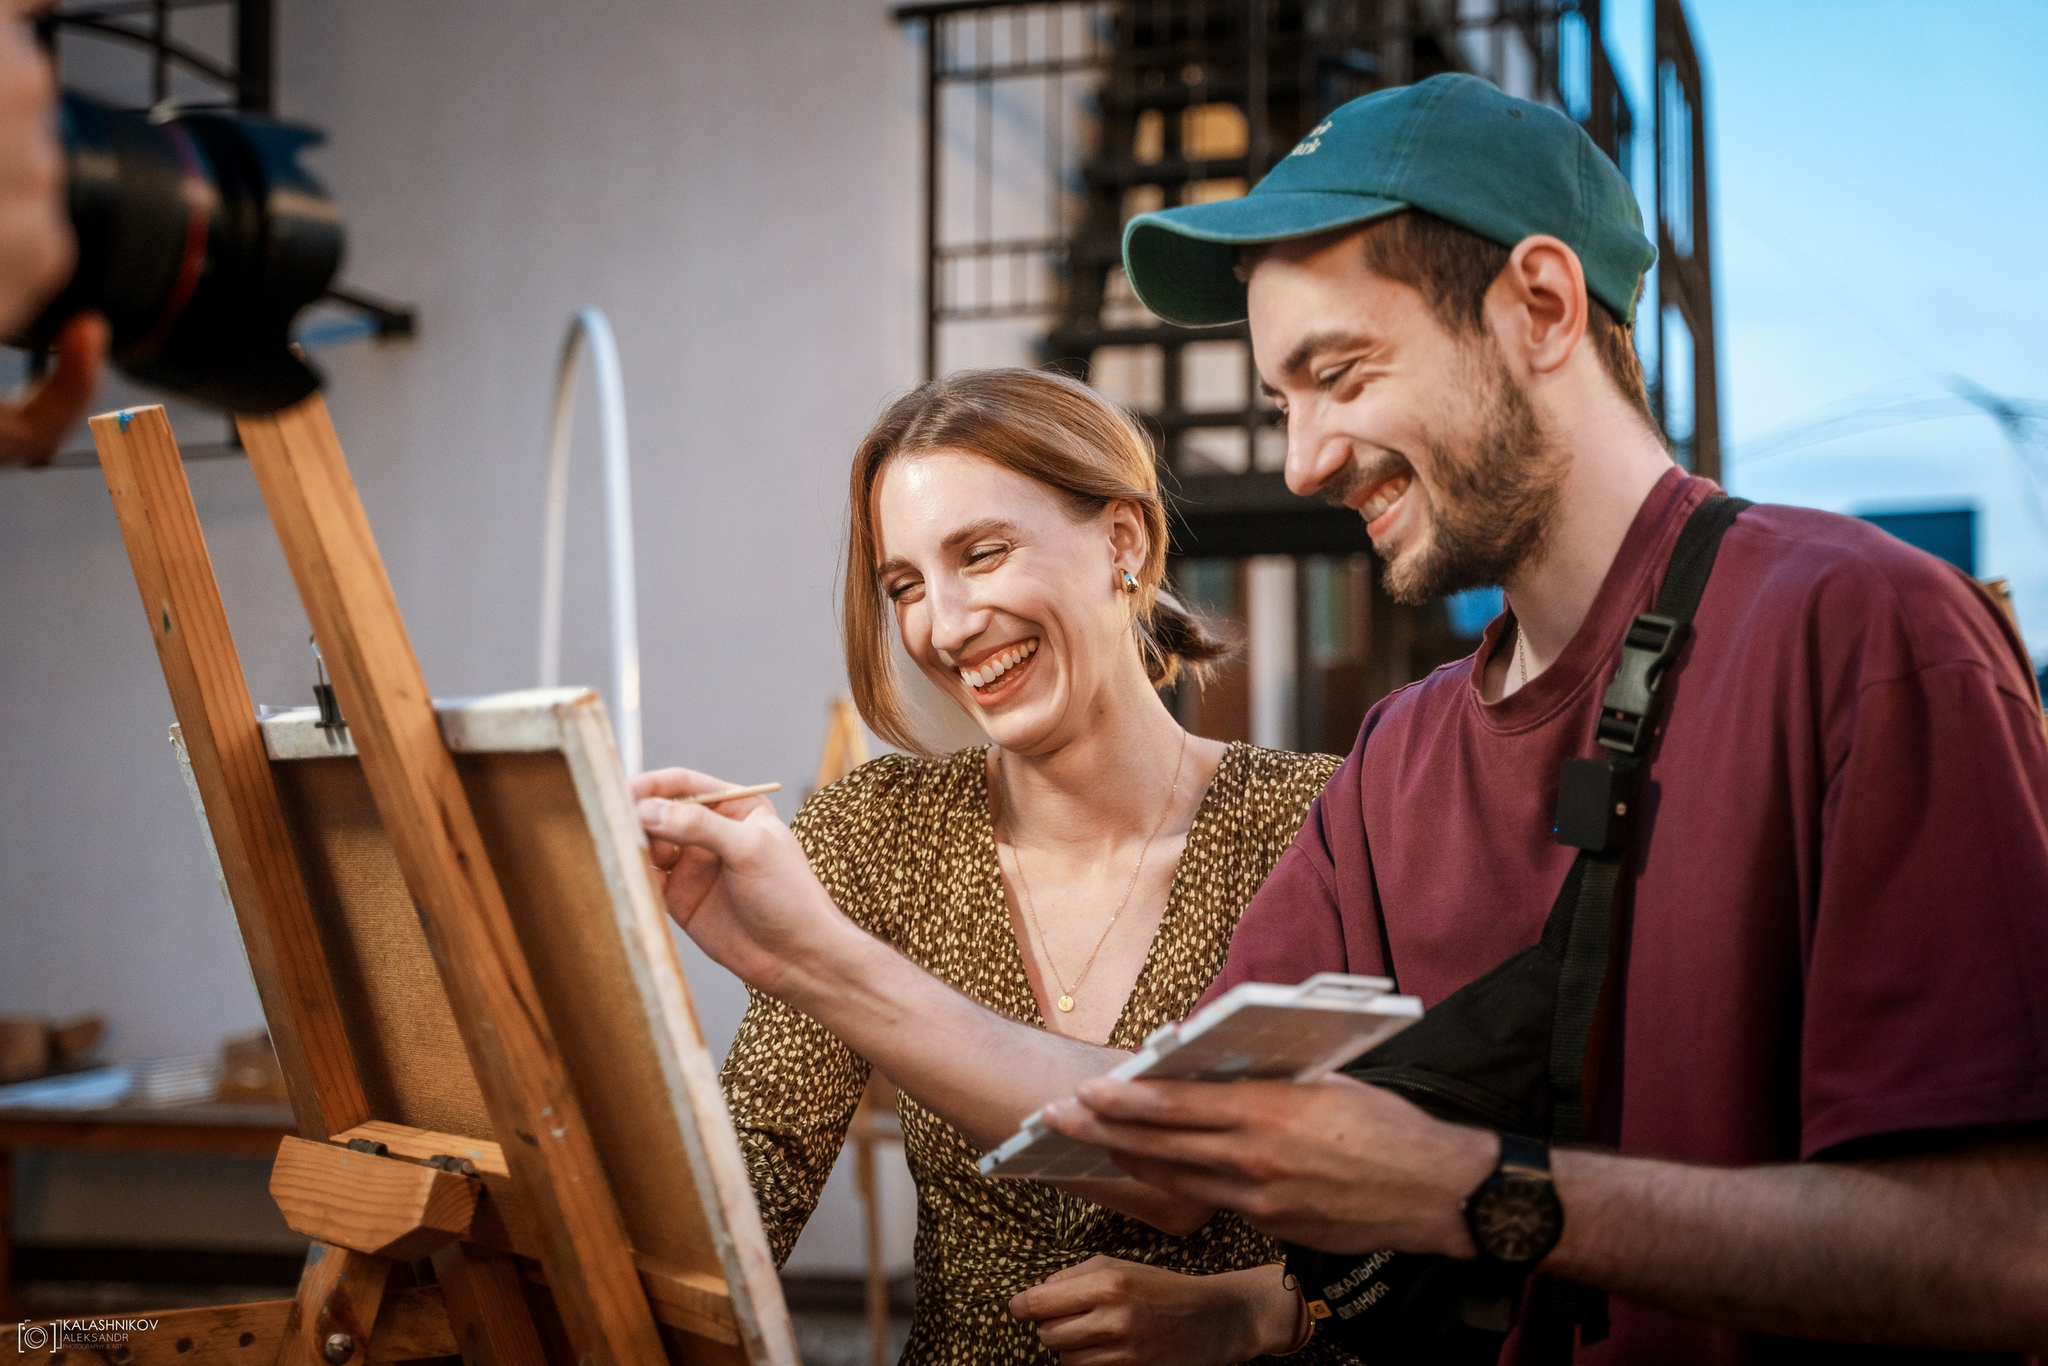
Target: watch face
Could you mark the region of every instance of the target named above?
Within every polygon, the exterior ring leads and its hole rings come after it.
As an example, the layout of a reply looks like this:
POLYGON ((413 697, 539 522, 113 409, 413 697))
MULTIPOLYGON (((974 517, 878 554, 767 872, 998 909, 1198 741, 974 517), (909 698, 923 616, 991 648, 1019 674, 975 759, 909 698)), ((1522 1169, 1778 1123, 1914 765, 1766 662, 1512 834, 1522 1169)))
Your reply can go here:
POLYGON ((1561 1209, 1550 1180, 1512 1175, 1500 1178, 1478 1194, 1471 1205, 1471 1223, 1477 1241, 1486 1253, 1512 1265, 1537 1261, 1554 1247, 1561 1232, 1561 1209))

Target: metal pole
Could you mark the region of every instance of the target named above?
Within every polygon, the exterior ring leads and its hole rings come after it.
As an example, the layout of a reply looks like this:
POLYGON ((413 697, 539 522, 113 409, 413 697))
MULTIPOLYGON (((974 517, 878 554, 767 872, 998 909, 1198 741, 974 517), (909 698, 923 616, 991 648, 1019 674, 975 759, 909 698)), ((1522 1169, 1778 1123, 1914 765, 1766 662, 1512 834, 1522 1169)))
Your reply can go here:
POLYGON ((927 380, 936 378, 937 371, 939 291, 939 155, 938 126, 939 108, 938 47, 941 37, 942 16, 932 15, 925 19, 925 92, 924 147, 925 195, 924 235, 925 259, 925 321, 923 341, 923 373, 927 380))
POLYGON ((169 0, 152 0, 152 32, 155 45, 151 53, 152 65, 152 106, 160 105, 167 99, 169 78, 168 57, 165 45, 169 38, 169 0))
POLYGON ((606 495, 611 625, 617 737, 622 760, 629 775, 642 766, 640 675, 629 463, 621 370, 614 336, 604 312, 587 307, 577 314, 564 341, 556 384, 544 534, 539 661, 540 687, 559 685, 561 625, 566 533, 568 460, 577 372, 587 342, 597 385, 606 495))
POLYGON ((275 26, 274 0, 236 0, 236 70, 238 85, 238 107, 242 112, 274 114, 275 26))
MULTIPOLYGON (((1268 168, 1270 133, 1268 99, 1267 8, 1265 0, 1245 0, 1247 74, 1245 111, 1247 124, 1246 165, 1247 191, 1262 178, 1268 168)), ((1244 348, 1246 395, 1245 430, 1247 470, 1257 469, 1258 435, 1264 416, 1257 398, 1260 379, 1249 341, 1244 348)))

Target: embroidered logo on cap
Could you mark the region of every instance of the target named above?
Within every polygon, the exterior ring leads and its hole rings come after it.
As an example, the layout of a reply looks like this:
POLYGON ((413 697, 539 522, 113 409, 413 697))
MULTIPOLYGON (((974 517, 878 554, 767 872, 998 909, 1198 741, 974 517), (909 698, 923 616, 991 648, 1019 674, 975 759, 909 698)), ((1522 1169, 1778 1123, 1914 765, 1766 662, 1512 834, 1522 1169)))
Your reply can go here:
POLYGON ((1321 135, 1329 131, 1332 125, 1330 120, 1325 120, 1316 127, 1290 151, 1289 156, 1301 156, 1314 153, 1319 148, 1321 135))

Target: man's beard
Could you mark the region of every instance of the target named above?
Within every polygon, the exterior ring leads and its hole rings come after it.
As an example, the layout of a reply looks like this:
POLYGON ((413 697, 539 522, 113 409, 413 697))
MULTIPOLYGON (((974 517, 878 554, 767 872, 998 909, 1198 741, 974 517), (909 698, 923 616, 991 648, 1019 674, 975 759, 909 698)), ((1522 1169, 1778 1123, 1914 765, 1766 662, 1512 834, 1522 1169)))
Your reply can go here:
POLYGON ((1488 339, 1474 355, 1487 383, 1478 430, 1470 440, 1456 445, 1434 436, 1426 441, 1436 496, 1427 503, 1428 537, 1418 552, 1398 560, 1388 558, 1382 584, 1393 600, 1411 606, 1471 588, 1498 586, 1545 547, 1555 519, 1563 478, 1562 464, 1549 447, 1532 406, 1488 339))

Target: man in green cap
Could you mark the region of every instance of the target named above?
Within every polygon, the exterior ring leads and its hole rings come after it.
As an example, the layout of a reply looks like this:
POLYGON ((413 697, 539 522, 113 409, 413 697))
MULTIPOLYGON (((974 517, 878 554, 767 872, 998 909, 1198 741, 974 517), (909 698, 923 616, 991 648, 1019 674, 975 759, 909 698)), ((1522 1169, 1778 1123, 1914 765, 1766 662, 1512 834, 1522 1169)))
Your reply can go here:
MULTIPOLYGON (((1758 1349, 1739 1329, 1804 1338, 2016 1350, 2047 1345, 2048 1029, 2032 964, 2048 964, 2048 751, 2018 637, 1965 577, 1853 520, 1799 509, 1748 506, 1727 527, 1672 677, 1618 905, 1626 907, 1592 1064, 1584 1148, 1555 1152, 1435 1118, 1374 1086, 1091 1084, 1050 1118, 1073 1135, 1112 1146, 1152 1186, 1245 1212, 1267 1233, 1338 1253, 1391 1249, 1505 1263, 1613 1293, 1611 1313, 1580 1316, 1593 1360, 1724 1360, 1758 1349), (1506 1237, 1473 1213, 1511 1166, 1528 1189, 1506 1237)), ((1319 970, 1390 974, 1431 1008, 1537 940, 1575 853, 1552 835, 1562 762, 1588 762, 1624 640, 1654 607, 1684 523, 1716 490, 1674 466, 1651 417, 1628 331, 1652 251, 1626 180, 1571 120, 1466 76, 1445 76, 1350 103, 1314 130, 1245 198, 1142 215, 1126 229, 1126 266, 1137 295, 1165 319, 1196 326, 1250 318, 1255 360, 1287 419, 1289 487, 1358 509, 1400 600, 1502 584, 1509 606, 1471 658, 1379 703, 1292 850, 1245 913, 1215 993, 1243 980, 1298 981, 1319 970)))
MULTIPOLYGON (((649 834, 704 860, 669 888, 676 919, 736 971, 776 962, 773 987, 963 1132, 990 1146, 1038 1106, 1056 1129, 1111 1148, 1141 1182, 1091 1187, 1091 1198, 1183 1232, 1223 1206, 1289 1243, 1352 1260, 1352 1273, 1305 1287, 1307 1313, 1376 1319, 1402 1266, 1478 1267, 1509 1295, 1448 1300, 1468 1328, 1507 1328, 1507 1359, 1592 1361, 1955 1360, 1939 1348, 2015 1354, 2048 1346, 2048 750, 2037 692, 2014 631, 1966 577, 1856 521, 1806 510, 1736 504, 1674 465, 1649 412, 1629 330, 1650 248, 1628 184, 1570 119, 1465 76, 1448 76, 1354 100, 1312 130, 1246 198, 1141 215, 1125 233, 1126 268, 1141 299, 1164 319, 1198 326, 1249 318, 1256 364, 1287 419, 1289 486, 1357 509, 1403 600, 1497 583, 1509 603, 1472 656, 1384 699, 1239 927, 1213 995, 1240 981, 1297 982, 1321 970, 1391 976, 1430 1008, 1405 1039, 1462 1016, 1509 1062, 1548 1080, 1543 1125, 1445 1113, 1343 1076, 1312 1085, 1111 1082, 1099 1078, 1123 1056, 992 1016, 840 919, 771 813, 731 819, 664 800, 642 803, 649 834), (1460 989, 1545 954, 1559 1011, 1542 1019, 1541 1050, 1575 1029, 1584 1049, 1516 1059, 1520 1036, 1460 989), (1608 924, 1589 967, 1577 926, 1608 924), (1530 1271, 1566 1290, 1513 1298, 1530 1271), (1579 916, 1551 943, 1552 903, 1579 916)), ((1012 1311, 1047 1320, 1061 1312, 1050 1285, 1021 1295, 1012 1311)))

